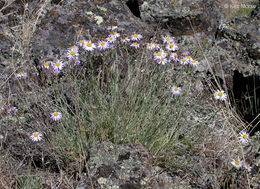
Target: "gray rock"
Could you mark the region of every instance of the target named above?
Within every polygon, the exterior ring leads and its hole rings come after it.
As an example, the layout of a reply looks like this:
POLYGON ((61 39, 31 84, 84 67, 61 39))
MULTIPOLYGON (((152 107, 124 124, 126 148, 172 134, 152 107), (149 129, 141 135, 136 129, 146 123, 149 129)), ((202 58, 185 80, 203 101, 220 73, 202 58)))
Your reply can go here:
MULTIPOLYGON (((123 189, 134 189, 149 188, 164 189, 173 188, 171 178, 166 173, 161 170, 157 168, 152 166, 153 159, 151 154, 140 144, 123 144, 119 145, 113 144, 109 142, 106 142, 92 147, 89 153, 90 157, 87 163, 89 168, 91 179, 95 189, 101 188, 108 189, 114 189, 118 188, 123 189)), ((82 178, 76 188, 79 189, 84 189, 91 188, 91 183, 87 172, 82 178)))

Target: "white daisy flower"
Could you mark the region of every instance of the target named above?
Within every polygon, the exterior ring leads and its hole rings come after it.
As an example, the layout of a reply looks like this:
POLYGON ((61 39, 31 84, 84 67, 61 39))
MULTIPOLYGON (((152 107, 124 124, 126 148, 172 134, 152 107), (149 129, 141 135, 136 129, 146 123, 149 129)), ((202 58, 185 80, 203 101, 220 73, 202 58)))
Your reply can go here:
POLYGON ((179 60, 181 64, 185 65, 188 64, 188 59, 185 57, 184 57, 179 60))
POLYGON ((242 168, 242 161, 241 163, 240 159, 234 160, 234 158, 231 162, 232 166, 233 164, 238 170, 241 166, 242 168))
POLYGON ((3 140, 4 138, 4 137, 1 133, 0 135, 0 140, 3 140))
POLYGON ((70 63, 75 66, 76 65, 80 64, 80 60, 76 59, 72 59, 71 58, 70 63))
POLYGON ((16 77, 19 78, 23 78, 27 77, 27 73, 22 72, 18 72, 20 73, 16 74, 16 77))
POLYGON ((52 113, 51 114, 51 118, 53 121, 57 121, 61 119, 62 118, 62 114, 59 112, 54 112, 52 113))
POLYGON ((78 43, 78 44, 80 47, 84 47, 84 45, 86 42, 86 40, 82 39, 84 40, 80 40, 78 43))
POLYGON ((162 59, 158 59, 157 62, 159 64, 160 64, 164 65, 168 62, 166 58, 160 58, 162 59))
POLYGON ((85 41, 83 48, 88 51, 93 51, 96 47, 96 45, 90 41, 85 41))
POLYGON ((110 26, 106 29, 109 30, 114 30, 118 28, 118 26, 110 26))
POLYGON ((244 143, 248 143, 249 138, 249 134, 244 131, 241 131, 239 135, 241 136, 239 136, 240 142, 244 144, 244 143))
POLYGON ((157 50, 161 48, 159 44, 158 43, 154 43, 154 49, 158 49, 157 50))
POLYGON ((190 64, 195 67, 198 66, 199 62, 195 60, 191 60, 193 61, 190 61, 190 64))
POLYGON ((139 34, 134 34, 131 36, 131 40, 136 41, 137 41, 143 38, 143 36, 139 34))
POLYGON ((185 51, 181 54, 184 56, 186 56, 190 55, 190 52, 189 51, 185 51))
POLYGON ((163 42, 166 43, 170 43, 174 42, 173 38, 169 36, 163 36, 162 39, 163 37, 163 42))
POLYGON ((109 43, 106 41, 100 41, 98 44, 97 48, 101 50, 104 50, 109 48, 109 43))
POLYGON ((215 99, 220 100, 221 100, 225 101, 227 97, 227 96, 223 90, 217 90, 214 94, 215 99))
POLYGON ((121 35, 119 33, 115 32, 109 35, 109 37, 112 37, 117 38, 121 35))
POLYGON ((46 61, 48 62, 43 63, 42 67, 48 69, 49 69, 51 64, 54 64, 50 61, 46 61))
POLYGON ((171 53, 170 58, 175 61, 178 61, 178 57, 177 53, 171 53))
POLYGON ((183 90, 179 87, 174 86, 172 87, 171 88, 171 92, 175 95, 180 95, 181 94, 181 90, 183 90))
POLYGON ((189 63, 193 60, 191 56, 186 56, 186 59, 188 60, 188 64, 189 63))
POLYGON ((32 133, 31 137, 30 135, 31 140, 35 141, 39 141, 42 140, 42 134, 39 132, 36 132, 32 133))
POLYGON ((78 52, 78 46, 72 45, 74 46, 72 46, 68 49, 73 50, 78 52))
POLYGON ((70 59, 77 58, 79 55, 78 51, 75 49, 69 49, 67 53, 67 57, 70 59))
POLYGON ((18 110, 16 107, 13 106, 11 107, 7 110, 8 115, 9 114, 15 114, 19 111, 18 110))
POLYGON ((130 41, 131 40, 127 37, 126 37, 122 39, 121 38, 121 42, 126 43, 130 41))
POLYGON ((159 59, 164 58, 168 55, 163 51, 158 51, 160 52, 156 52, 153 54, 156 60, 159 59))
POLYGON ((135 42, 136 43, 133 43, 129 46, 136 48, 136 49, 139 48, 140 45, 139 44, 135 42))
POLYGON ((56 60, 56 62, 52 64, 54 69, 57 70, 62 70, 63 66, 64 68, 64 63, 63 62, 58 60, 57 62, 56 60))
POLYGON ((249 172, 251 172, 252 167, 248 164, 245 162, 244 164, 243 162, 243 167, 249 172))
POLYGON ((175 51, 179 48, 178 47, 175 43, 169 43, 168 45, 167 43, 166 49, 170 51, 175 51))
POLYGON ((116 40, 116 38, 112 36, 110 36, 106 38, 106 41, 110 43, 114 43, 116 40))
POLYGON ((147 43, 146 45, 148 50, 153 50, 155 48, 154 43, 147 43))

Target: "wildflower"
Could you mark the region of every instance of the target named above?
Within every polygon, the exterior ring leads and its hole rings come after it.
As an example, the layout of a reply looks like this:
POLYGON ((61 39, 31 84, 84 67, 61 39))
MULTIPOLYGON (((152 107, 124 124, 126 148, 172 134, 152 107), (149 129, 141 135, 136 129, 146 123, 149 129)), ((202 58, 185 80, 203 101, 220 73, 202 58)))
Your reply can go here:
POLYGON ((127 37, 126 37, 122 39, 121 38, 121 42, 125 43, 130 41, 131 40, 127 37))
POLYGON ((0 136, 0 140, 4 139, 4 137, 1 133, 0 136))
POLYGON ((215 99, 217 99, 225 101, 227 97, 227 96, 223 90, 217 90, 214 94, 215 99))
POLYGON ((186 57, 185 57, 181 59, 180 58, 180 63, 184 65, 188 64, 188 61, 186 57))
POLYGON ((190 55, 190 52, 189 51, 185 51, 181 54, 184 56, 186 56, 190 55))
POLYGON ((114 43, 116 39, 115 37, 111 36, 110 36, 106 38, 106 41, 110 43, 114 43))
POLYGON ((179 87, 174 86, 172 87, 171 88, 171 92, 175 95, 180 95, 181 94, 181 90, 183 90, 179 87))
POLYGON ((190 63, 191 65, 196 67, 197 65, 198 67, 199 62, 195 60, 194 60, 190 61, 190 63))
POLYGON ((49 69, 51 64, 53 63, 49 61, 46 62, 42 64, 44 65, 41 67, 45 67, 43 68, 49 69))
POLYGON ((15 114, 19 111, 18 110, 16 107, 13 106, 11 107, 7 110, 8 115, 9 114, 15 114))
POLYGON ((93 51, 96 47, 96 45, 90 41, 85 41, 83 48, 88 51, 93 51))
POLYGON ((69 49, 71 50, 78 51, 78 46, 71 46, 69 49))
POLYGON ((189 63, 193 60, 191 56, 186 56, 186 59, 188 60, 188 64, 189 63))
POLYGON ((248 143, 249 138, 249 134, 244 131, 242 131, 242 133, 241 131, 239 135, 241 136, 239 136, 240 142, 244 144, 244 143, 248 143))
POLYGON ((84 45, 86 42, 86 40, 80 40, 78 43, 78 44, 80 47, 84 47, 84 45))
POLYGON ((165 58, 167 54, 163 51, 158 51, 160 52, 155 52, 154 55, 155 59, 158 59, 165 58))
POLYGON ((105 41, 101 41, 98 43, 98 47, 97 48, 101 50, 104 50, 109 48, 109 43, 105 41))
POLYGON ((57 121, 61 119, 62 118, 62 114, 59 112, 54 112, 52 113, 51 114, 51 118, 53 121, 57 121))
POLYGON ((53 68, 57 70, 62 70, 62 69, 64 65, 64 63, 63 62, 58 60, 58 62, 57 60, 54 64, 53 62, 53 68))
POLYGON ((73 66, 80 64, 80 61, 77 59, 71 59, 71 64, 75 65, 73 66))
POLYGON ((129 46, 133 47, 137 48, 135 49, 139 48, 140 45, 139 44, 135 42, 136 43, 133 43, 129 46))
POLYGON ((118 26, 110 26, 106 29, 110 30, 114 30, 118 28, 118 26))
POLYGON ((111 37, 112 36, 116 38, 120 36, 120 34, 116 32, 113 33, 108 36, 111 37))
POLYGON ((156 50, 160 49, 160 45, 156 43, 154 43, 154 49, 158 49, 156 50))
POLYGON ((251 172, 252 167, 248 164, 245 162, 244 161, 243 166, 248 172, 251 172))
POLYGON ((15 76, 18 78, 22 78, 27 76, 27 73, 21 72, 20 72, 15 76))
POLYGON ((163 42, 166 43, 172 43, 173 42, 173 38, 168 36, 164 36, 163 38, 163 42))
POLYGON ((164 65, 168 62, 166 58, 160 58, 162 59, 158 59, 157 62, 159 64, 160 64, 164 65))
POLYGON ((233 164, 238 170, 242 165, 242 161, 241 163, 240 159, 234 160, 234 158, 231 162, 232 166, 233 164))
POLYGON ((134 34, 131 36, 131 40, 136 41, 141 40, 139 39, 143 38, 143 36, 139 34, 134 34))
POLYGON ((155 48, 154 43, 147 43, 147 49, 152 50, 155 48))
POLYGON ((174 43, 169 43, 168 45, 167 43, 166 49, 170 51, 176 51, 178 48, 176 44, 174 43))
POLYGON ((61 72, 60 71, 59 69, 53 69, 52 72, 52 74, 57 75, 61 72))
POLYGON ((31 137, 30 135, 31 140, 35 141, 39 141, 42 140, 42 134, 39 132, 36 132, 32 133, 31 137))
POLYGON ((79 56, 78 51, 77 52, 76 48, 68 50, 67 55, 68 58, 71 59, 79 56))
POLYGON ((178 61, 178 57, 177 53, 171 53, 170 58, 175 61, 178 61))

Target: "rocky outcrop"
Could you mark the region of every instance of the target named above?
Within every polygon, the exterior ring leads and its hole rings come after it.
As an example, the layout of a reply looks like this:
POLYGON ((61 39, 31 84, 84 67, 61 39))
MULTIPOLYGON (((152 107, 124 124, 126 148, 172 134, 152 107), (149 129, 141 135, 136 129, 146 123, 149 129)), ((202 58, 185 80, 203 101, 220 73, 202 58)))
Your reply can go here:
POLYGON ((106 142, 92 147, 90 150, 90 158, 88 162, 89 171, 91 176, 91 181, 87 173, 84 175, 76 188, 79 189, 86 189, 91 188, 91 182, 95 189, 106 188, 134 189, 150 188, 163 189, 173 188, 171 177, 168 176, 167 173, 163 172, 159 169, 152 166, 153 156, 140 144, 125 144, 119 145, 113 144, 109 142, 106 142))
POLYGON ((219 1, 212 0, 208 1, 201 0, 197 1, 187 0, 189 1, 172 1, 154 0, 152 1, 144 1, 140 7, 141 17, 144 21, 149 23, 158 25, 162 28, 168 29, 174 36, 193 34, 193 28, 195 32, 204 32, 210 34, 214 34, 216 31, 220 20, 224 15, 219 1), (190 27, 192 22, 194 28, 190 27))

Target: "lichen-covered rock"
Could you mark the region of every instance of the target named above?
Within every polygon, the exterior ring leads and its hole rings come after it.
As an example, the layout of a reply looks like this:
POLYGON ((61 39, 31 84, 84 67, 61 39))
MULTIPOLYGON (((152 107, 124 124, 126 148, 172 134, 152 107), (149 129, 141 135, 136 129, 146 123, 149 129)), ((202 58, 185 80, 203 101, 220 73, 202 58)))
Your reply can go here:
POLYGON ((141 17, 146 22, 154 24, 159 24, 162 28, 166 28, 172 33, 176 36, 181 35, 193 34, 193 28, 194 32, 198 32, 203 31, 210 34, 214 34, 217 29, 220 19, 225 18, 219 1, 212 0, 206 1, 202 0, 196 1, 189 0, 185 1, 173 1, 155 0, 150 1, 144 1, 140 7, 141 17), (192 23, 193 27, 191 27, 190 22, 192 23))
POLYGON ((33 55, 37 61, 45 59, 62 57, 64 50, 77 41, 84 38, 97 42, 107 37, 109 33, 106 27, 113 25, 117 25, 123 34, 125 30, 129 34, 135 32, 142 32, 144 34, 151 34, 153 30, 148 24, 143 23, 131 13, 128 7, 123 2, 115 0, 97 1, 82 1, 84 0, 76 1, 70 0, 61 5, 56 5, 49 10, 38 26, 39 29, 33 39, 32 44, 33 55))
POLYGON ((113 144, 109 142, 105 142, 97 145, 91 148, 89 153, 90 157, 87 163, 91 177, 91 181, 87 173, 82 178, 77 187, 77 189, 86 189, 91 188, 91 182, 95 186, 93 187, 97 189, 101 188, 106 189, 140 189, 144 188, 163 189, 173 188, 171 178, 166 173, 162 173, 162 171, 152 166, 153 159, 151 154, 140 144, 123 144, 119 145, 113 144))

